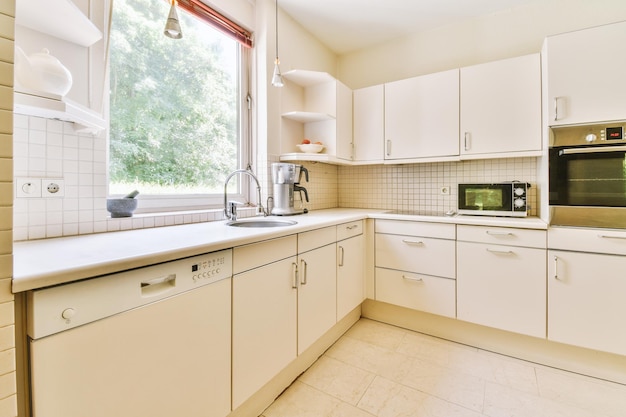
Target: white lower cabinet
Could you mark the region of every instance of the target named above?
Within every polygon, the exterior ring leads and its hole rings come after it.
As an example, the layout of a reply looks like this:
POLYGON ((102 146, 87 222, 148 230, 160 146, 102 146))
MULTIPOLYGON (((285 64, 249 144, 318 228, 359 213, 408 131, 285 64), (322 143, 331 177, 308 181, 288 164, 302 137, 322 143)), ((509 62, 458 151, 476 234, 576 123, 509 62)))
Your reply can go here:
POLYGON ((623 323, 626 316, 626 304, 623 299, 626 292, 626 232, 596 229, 562 228, 551 228, 549 232, 549 244, 552 249, 548 250, 548 339, 555 341, 622 355, 626 355, 626 334, 623 330, 623 323))
POLYGON ((455 252, 455 225, 387 220, 377 220, 375 242, 375 292, 376 300, 413 309, 450 317, 456 317, 455 296, 456 259, 455 252))
POLYGON ((269 381, 292 361, 297 355, 297 313, 298 293, 296 277, 297 257, 297 237, 293 235, 273 240, 234 248, 233 258, 234 268, 233 286, 232 329, 232 406, 234 410, 269 381))
POLYGON ((337 321, 341 320, 351 311, 361 304, 365 298, 365 237, 363 233, 363 221, 359 221, 337 226, 337 321))
POLYGON ((298 236, 299 248, 303 245, 303 240, 309 240, 304 245, 310 244, 314 246, 321 244, 325 245, 299 254, 298 269, 298 353, 299 356, 336 323, 336 302, 337 298, 336 277, 336 227, 332 227, 306 232, 298 236))
POLYGON ((546 334, 546 231, 458 225, 457 233, 457 319, 513 332, 544 338, 546 334))

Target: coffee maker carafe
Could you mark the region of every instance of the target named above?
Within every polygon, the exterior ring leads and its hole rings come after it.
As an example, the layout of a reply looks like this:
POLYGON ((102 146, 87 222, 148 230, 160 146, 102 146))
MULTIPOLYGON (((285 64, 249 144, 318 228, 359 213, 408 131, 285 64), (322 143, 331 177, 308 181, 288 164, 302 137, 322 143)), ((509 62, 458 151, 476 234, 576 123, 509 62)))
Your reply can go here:
POLYGON ((301 165, 288 163, 273 163, 271 167, 273 184, 273 206, 271 212, 272 215, 294 215, 309 212, 304 206, 304 201, 301 196, 304 192, 304 197, 307 203, 309 200, 306 188, 299 186, 303 172, 307 182, 309 181, 308 170, 301 165), (300 202, 299 207, 295 207, 294 198, 294 193, 300 193, 300 202))

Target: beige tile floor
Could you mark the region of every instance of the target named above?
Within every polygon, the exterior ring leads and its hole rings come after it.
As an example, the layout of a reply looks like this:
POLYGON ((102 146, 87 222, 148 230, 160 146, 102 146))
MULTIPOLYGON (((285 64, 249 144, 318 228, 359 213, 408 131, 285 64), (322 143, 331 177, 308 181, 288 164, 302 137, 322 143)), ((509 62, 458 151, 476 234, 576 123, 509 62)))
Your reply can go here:
POLYGON ((301 376, 263 413, 262 417, 537 417, 626 417, 626 386, 562 371, 458 344, 362 318, 301 376))

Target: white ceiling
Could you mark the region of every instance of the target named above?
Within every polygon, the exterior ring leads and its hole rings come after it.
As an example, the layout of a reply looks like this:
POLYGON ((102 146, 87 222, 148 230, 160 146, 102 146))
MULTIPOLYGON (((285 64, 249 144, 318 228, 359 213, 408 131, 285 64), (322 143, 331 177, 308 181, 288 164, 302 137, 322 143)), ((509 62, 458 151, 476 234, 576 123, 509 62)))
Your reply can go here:
POLYGON ((337 54, 343 54, 379 44, 415 33, 458 22, 467 19, 499 12, 542 0, 278 0, 278 6, 337 54))

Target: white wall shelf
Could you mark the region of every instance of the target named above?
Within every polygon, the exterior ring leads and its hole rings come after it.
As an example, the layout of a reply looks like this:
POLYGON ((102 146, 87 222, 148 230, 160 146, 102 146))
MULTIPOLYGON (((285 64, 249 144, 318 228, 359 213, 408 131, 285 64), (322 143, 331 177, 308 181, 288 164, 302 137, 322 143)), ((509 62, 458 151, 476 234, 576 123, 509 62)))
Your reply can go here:
POLYGON ((20 0, 16 2, 16 24, 71 42, 78 45, 87 47, 102 39, 103 34, 77 6, 70 0, 20 0))
POLYGON ((308 112, 298 111, 293 111, 289 112, 283 114, 282 117, 299 122, 303 123, 316 122, 330 120, 336 119, 331 115, 323 113, 308 112))
POLYGON ((74 123, 76 131, 91 133, 95 134, 107 128, 107 122, 96 112, 92 110, 61 96, 49 95, 42 96, 41 93, 31 94, 27 92, 14 91, 14 112, 20 114, 45 118, 61 120, 74 123))

